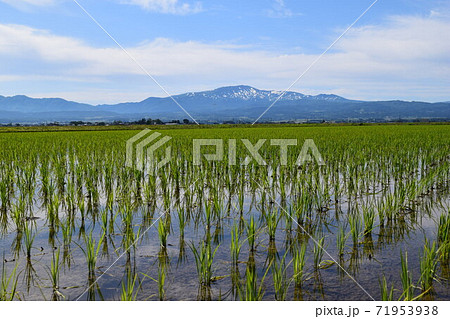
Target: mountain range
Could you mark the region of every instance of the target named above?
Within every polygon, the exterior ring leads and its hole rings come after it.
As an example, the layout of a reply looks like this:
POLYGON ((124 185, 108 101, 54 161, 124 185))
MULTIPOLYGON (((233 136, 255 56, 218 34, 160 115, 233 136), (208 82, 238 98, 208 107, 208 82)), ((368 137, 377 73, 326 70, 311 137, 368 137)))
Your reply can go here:
POLYGON ((254 121, 270 106, 275 103, 260 121, 328 120, 364 120, 421 119, 450 120, 450 102, 429 103, 425 102, 389 101, 363 101, 346 99, 340 96, 327 94, 309 95, 289 91, 282 95, 282 91, 261 90, 244 85, 219 88, 208 91, 187 93, 163 98, 151 97, 139 102, 132 102, 109 105, 94 105, 79 103, 58 98, 32 98, 22 95, 8 97, 0 96, 0 123, 27 123, 83 121, 131 121, 143 118, 160 119, 164 121, 189 118, 183 110, 175 103, 173 99, 193 116, 198 122, 254 121))

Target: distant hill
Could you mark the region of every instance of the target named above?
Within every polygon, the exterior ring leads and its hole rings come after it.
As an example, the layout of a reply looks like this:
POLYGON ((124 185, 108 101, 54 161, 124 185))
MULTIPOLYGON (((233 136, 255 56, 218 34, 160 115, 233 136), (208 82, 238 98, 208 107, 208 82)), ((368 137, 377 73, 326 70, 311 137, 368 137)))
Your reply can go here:
MULTIPOLYGON (((283 96, 281 91, 260 90, 246 85, 219 88, 212 91, 194 92, 173 96, 174 99, 199 121, 228 121, 233 120, 252 121, 259 117, 261 113, 276 101, 275 105, 265 114, 261 121, 284 121, 304 119, 319 120, 342 120, 351 119, 366 120, 411 119, 450 119, 450 102, 431 103, 423 102, 389 101, 363 101, 351 100, 335 95, 324 94, 316 95, 307 95, 296 92, 286 92, 283 96)), ((163 120, 181 119, 189 117, 168 97, 164 98, 150 97, 140 102, 133 102, 110 105, 92 105, 79 103, 57 98, 47 98, 37 99, 20 95, 11 97, 0 96, 0 123, 22 123, 58 121, 62 122, 75 121, 91 121, 136 120, 144 117, 149 118, 159 118, 163 120)))

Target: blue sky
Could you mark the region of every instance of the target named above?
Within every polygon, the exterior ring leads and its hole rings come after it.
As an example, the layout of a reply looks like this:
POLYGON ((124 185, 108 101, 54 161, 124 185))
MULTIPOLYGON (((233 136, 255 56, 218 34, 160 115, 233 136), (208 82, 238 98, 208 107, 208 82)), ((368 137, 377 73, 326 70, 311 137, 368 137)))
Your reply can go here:
MULTIPOLYGON (((77 0, 130 54, 172 94, 211 89, 227 85, 247 84, 264 89, 285 89, 375 0, 260 0, 256 1, 214 0, 203 1, 177 0, 77 0)), ((94 104, 141 100, 149 96, 165 96, 164 92, 71 0, 0 0, 0 95, 24 94, 35 97, 59 97, 94 104)), ((381 0, 291 89, 308 94, 332 93, 355 99, 379 100, 394 99, 436 101, 450 101, 450 6, 447 1, 433 0, 381 0)))

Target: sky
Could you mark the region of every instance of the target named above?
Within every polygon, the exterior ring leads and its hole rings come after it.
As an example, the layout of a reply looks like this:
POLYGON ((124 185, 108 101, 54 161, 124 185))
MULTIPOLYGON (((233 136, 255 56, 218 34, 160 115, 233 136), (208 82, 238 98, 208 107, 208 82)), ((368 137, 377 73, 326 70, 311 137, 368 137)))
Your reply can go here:
POLYGON ((141 101, 147 97, 215 89, 224 86, 245 84, 261 89, 284 90, 293 85, 291 90, 307 94, 337 94, 347 98, 365 100, 450 101, 450 2, 445 0, 379 0, 325 55, 321 55, 375 0, 115 0, 0 0, 0 95, 9 96, 22 94, 34 97, 59 97, 80 102, 95 104, 141 101), (308 69, 298 82, 293 82, 308 69), (316 64, 307 68, 320 57, 316 64))

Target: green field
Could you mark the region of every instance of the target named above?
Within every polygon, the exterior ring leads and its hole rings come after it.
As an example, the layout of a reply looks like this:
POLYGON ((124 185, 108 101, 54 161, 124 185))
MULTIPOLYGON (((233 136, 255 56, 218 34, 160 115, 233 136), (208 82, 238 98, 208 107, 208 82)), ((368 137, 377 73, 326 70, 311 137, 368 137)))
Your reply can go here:
MULTIPOLYGON (((3 260, 0 300, 336 300, 449 300, 450 206, 450 125, 314 125, 206 126, 154 127, 150 128, 172 138, 165 146, 172 146, 171 161, 156 172, 142 171, 126 166, 126 141, 146 127, 112 127, 0 128, 0 250, 3 260), (207 161, 204 156, 200 165, 193 165, 193 139, 223 139, 224 155, 222 161, 207 161), (314 161, 299 164, 296 160, 306 139, 313 139, 326 165, 319 165, 314 161), (299 145, 287 148, 287 165, 283 164, 279 146, 269 144, 272 139, 296 139, 299 145), (243 139, 254 145, 261 139, 267 139, 258 151, 266 165, 257 164, 250 156, 243 139), (236 165, 229 157, 230 140, 236 141, 236 165)), ((202 148, 203 153, 214 153, 214 147, 202 148)), ((162 147, 157 154, 161 158, 165 152, 162 147)))

